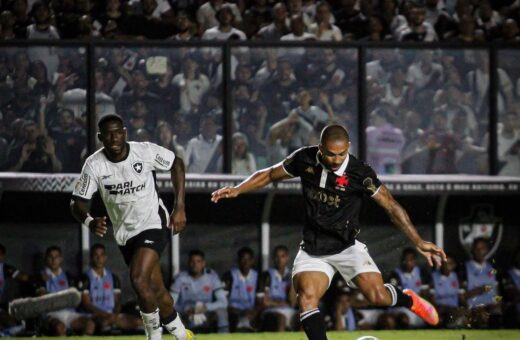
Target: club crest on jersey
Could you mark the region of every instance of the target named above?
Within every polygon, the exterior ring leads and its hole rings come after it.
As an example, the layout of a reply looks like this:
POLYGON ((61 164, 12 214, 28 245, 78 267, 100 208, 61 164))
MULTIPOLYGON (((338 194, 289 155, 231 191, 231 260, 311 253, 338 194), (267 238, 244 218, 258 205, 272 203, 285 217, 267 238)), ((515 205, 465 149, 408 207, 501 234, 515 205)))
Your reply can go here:
POLYGON ((343 191, 345 191, 345 187, 348 186, 349 180, 348 176, 347 175, 344 175, 337 177, 335 181, 336 185, 335 189, 343 191))
POLYGON ((143 163, 141 162, 136 162, 132 164, 133 169, 139 174, 143 171, 143 163))

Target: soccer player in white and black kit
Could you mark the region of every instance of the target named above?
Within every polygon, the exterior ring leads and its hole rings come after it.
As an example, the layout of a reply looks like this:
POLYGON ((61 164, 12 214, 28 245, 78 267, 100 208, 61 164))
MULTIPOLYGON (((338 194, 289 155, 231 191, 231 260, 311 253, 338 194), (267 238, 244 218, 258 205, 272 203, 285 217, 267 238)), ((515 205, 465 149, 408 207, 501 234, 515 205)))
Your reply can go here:
POLYGON ((403 306, 409 308, 431 325, 438 324, 438 316, 433 306, 410 290, 401 291, 389 284, 384 284, 380 271, 368 253, 366 245, 356 240, 356 236, 359 232, 359 214, 364 195, 370 195, 386 212, 392 221, 413 243, 418 251, 425 256, 431 266, 436 262, 440 266, 440 260, 446 260, 446 256, 442 249, 420 237, 405 211, 394 199, 386 187, 380 182, 375 173, 369 166, 348 153, 350 144, 349 136, 345 128, 339 125, 329 125, 322 130, 319 145, 300 148, 280 163, 271 167, 257 171, 237 186, 221 188, 212 194, 212 201, 216 203, 223 198, 234 198, 240 194, 260 188, 274 182, 300 176, 305 202, 306 217, 303 232, 303 240, 295 260, 292 275, 300 311, 300 319, 309 340, 327 340, 325 323, 318 308, 319 301, 328 288, 335 272, 339 271, 346 281, 354 283, 372 304, 382 306, 403 306))
POLYGON ((71 214, 98 236, 103 236, 107 231, 107 217, 92 217, 89 213, 91 198, 95 192, 99 191, 113 226, 114 235, 130 271, 131 283, 137 295, 146 334, 148 340, 160 340, 162 335, 161 323, 178 340, 190 340, 194 338, 193 333, 185 328, 174 307, 174 302, 164 284, 160 268, 160 256, 170 239, 170 234, 182 231, 186 226, 185 203, 185 173, 183 161, 171 151, 152 143, 127 142, 127 131, 120 116, 113 114, 102 117, 98 123, 98 138, 105 146, 89 157, 84 164, 80 178, 74 190, 71 202, 71 214), (175 208, 170 216, 158 195, 155 184, 155 171, 170 171, 175 191, 175 208))

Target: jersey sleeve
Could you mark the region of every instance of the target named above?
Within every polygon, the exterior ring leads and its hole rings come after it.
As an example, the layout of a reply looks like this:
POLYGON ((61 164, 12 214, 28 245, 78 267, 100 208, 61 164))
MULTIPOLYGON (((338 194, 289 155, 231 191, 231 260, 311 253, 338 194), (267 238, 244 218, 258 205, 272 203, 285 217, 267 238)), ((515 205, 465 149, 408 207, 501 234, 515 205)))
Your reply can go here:
POLYGON ((364 165, 361 171, 362 176, 361 179, 362 181, 363 191, 366 195, 373 196, 377 193, 382 184, 380 180, 378 178, 374 170, 369 166, 365 164, 364 165))
POLYGON ((91 167, 90 162, 87 161, 84 165, 79 179, 75 187, 72 195, 86 200, 90 200, 96 191, 98 190, 95 175, 91 167))
POLYGON ((154 168, 159 171, 168 171, 172 168, 175 158, 175 154, 174 152, 163 147, 153 143, 149 143, 152 158, 152 163, 154 168))
POLYGON ((303 171, 304 165, 302 161, 303 157, 304 149, 300 148, 287 157, 282 161, 282 165, 286 173, 290 175, 292 177, 299 177, 303 171))

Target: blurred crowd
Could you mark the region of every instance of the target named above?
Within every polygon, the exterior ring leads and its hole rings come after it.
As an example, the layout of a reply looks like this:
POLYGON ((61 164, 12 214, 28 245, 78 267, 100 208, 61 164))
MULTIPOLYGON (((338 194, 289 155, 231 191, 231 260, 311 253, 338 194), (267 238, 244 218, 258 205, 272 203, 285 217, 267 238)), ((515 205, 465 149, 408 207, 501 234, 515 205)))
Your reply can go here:
MULTIPOLYGON (((518 31, 516 24, 520 8, 519 1, 478 1, 462 0, 392 1, 348 0, 327 3, 297 0, 274 3, 263 1, 229 3, 220 0, 204 2, 155 0, 94 2, 89 0, 45 1, 12 0, 1 2, 0 28, 3 38, 68 39, 95 38, 122 39, 129 38, 191 40, 263 39, 273 41, 344 40, 453 41, 461 45, 460 49, 438 49, 388 48, 376 45, 367 49, 365 86, 366 160, 379 174, 489 174, 490 71, 488 50, 464 49, 462 42, 517 41, 518 31)), ((223 66, 222 47, 95 47, 95 119, 109 113, 119 113, 125 120, 130 140, 155 142, 172 150, 184 160, 190 173, 222 173, 224 168, 223 127, 223 107, 229 107, 232 115, 231 168, 233 174, 248 175, 258 169, 281 160, 299 147, 316 143, 322 127, 329 123, 342 123, 350 131, 351 153, 359 154, 358 50, 347 46, 321 47, 307 45, 299 47, 232 47, 230 65, 223 66), (231 83, 223 89, 224 70, 228 70, 231 83)), ((85 48, 39 46, 35 47, 3 47, 0 53, 0 171, 49 172, 79 172, 87 153, 87 61, 85 48)), ((520 67, 515 61, 520 55, 514 48, 497 52, 498 174, 518 176, 520 172, 520 67)))
POLYGON ((216 0, 106 0, 102 1, 82 0, 5 0, 0 3, 1 15, 0 39, 124 39, 133 38, 186 40, 197 39, 240 39, 350 41, 450 41, 464 43, 491 41, 518 42, 520 38, 518 23, 520 16, 520 3, 515 0, 490 1, 486 0, 333 0, 329 1, 301 0, 276 1, 272 0, 238 0, 234 1, 216 0))
MULTIPOLYGON (((86 272, 78 277, 71 275, 68 269, 63 267, 64 253, 59 246, 48 246, 44 258, 44 268, 32 275, 10 265, 6 248, 0 244, 0 335, 5 336, 39 334, 56 335, 85 334, 135 334, 143 331, 138 309, 133 298, 123 305, 120 278, 110 268, 111 260, 102 244, 94 244, 90 251, 90 264, 86 272), (53 310, 35 319, 17 320, 7 313, 7 303, 21 296, 41 296, 62 291, 75 286, 81 294, 81 304, 75 308, 53 310)), ((255 254, 250 247, 242 247, 237 252, 236 265, 223 273, 219 273, 207 266, 205 253, 199 249, 190 250, 185 268, 170 280, 170 292, 175 302, 175 307, 188 327, 198 333, 216 333, 270 331, 279 332, 300 330, 295 292, 292 286, 290 258, 294 256, 285 245, 277 245, 272 252, 272 262, 266 271, 257 270, 255 254)), ((479 237, 473 240, 469 258, 454 258, 451 254, 441 267, 431 269, 420 266, 417 252, 411 248, 404 248, 397 268, 382 269, 385 280, 399 289, 411 289, 433 303, 439 312, 441 328, 465 328, 488 329, 520 327, 520 252, 511 258, 510 267, 496 268, 488 238, 479 237)), ((427 328, 426 324, 406 308, 376 308, 371 306, 353 284, 336 275, 320 306, 330 330, 409 329, 427 328)))

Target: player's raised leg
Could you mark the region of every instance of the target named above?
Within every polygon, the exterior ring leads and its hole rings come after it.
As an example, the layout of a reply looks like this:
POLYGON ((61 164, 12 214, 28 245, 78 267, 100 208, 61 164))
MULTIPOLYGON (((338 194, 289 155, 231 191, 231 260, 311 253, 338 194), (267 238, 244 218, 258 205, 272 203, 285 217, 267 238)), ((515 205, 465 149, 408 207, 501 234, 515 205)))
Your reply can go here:
POLYGON ((329 286, 329 277, 323 272, 314 271, 316 272, 300 272, 294 275, 293 279, 293 283, 296 291, 298 304, 300 308, 300 321, 309 340, 327 340, 326 331, 326 326, 322 315, 318 307, 319 301, 325 293, 329 286))
POLYGON ((129 267, 130 271, 130 277, 132 285, 137 295, 139 305, 147 337, 150 340, 161 340, 162 334, 157 298, 152 286, 152 272, 156 264, 159 263, 159 254, 154 250, 149 248, 141 247, 137 249, 133 256, 129 267))
POLYGON ((437 325, 439 321, 438 314, 435 308, 427 301, 411 291, 407 290, 401 291, 390 284, 384 284, 381 274, 377 272, 365 272, 357 275, 353 280, 362 293, 371 304, 378 306, 386 306, 407 307, 420 317, 426 322, 431 325, 437 325))
POLYGON ((156 293, 156 298, 158 303, 160 319, 162 324, 167 330, 171 334, 178 340, 193 340, 193 333, 189 330, 186 329, 182 322, 180 317, 174 307, 174 303, 173 299, 165 287, 160 267, 160 262, 156 262, 152 271, 151 283, 153 291, 156 293))

